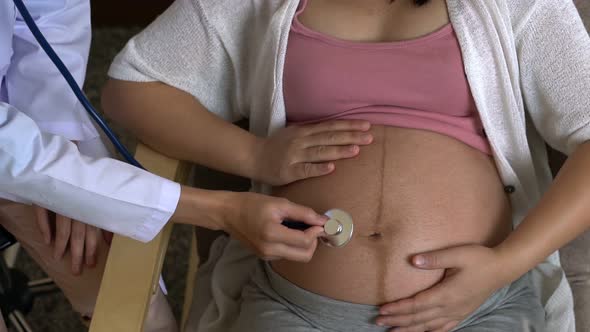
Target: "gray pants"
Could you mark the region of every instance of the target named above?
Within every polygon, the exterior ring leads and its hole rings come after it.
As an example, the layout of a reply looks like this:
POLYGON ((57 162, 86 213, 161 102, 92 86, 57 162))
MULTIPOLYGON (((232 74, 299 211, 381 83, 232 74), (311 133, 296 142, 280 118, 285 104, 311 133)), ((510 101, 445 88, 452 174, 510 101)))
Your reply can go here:
POLYGON ((590 331, 590 231, 586 231, 576 239, 560 250, 561 263, 564 269, 573 292, 576 324, 576 331, 581 332, 586 332, 590 331))
MULTIPOLYGON (((373 324, 378 314, 378 306, 355 304, 331 299, 305 290, 291 283, 273 271, 269 264, 260 262, 249 283, 244 289, 242 294, 243 300, 240 311, 240 315, 233 328, 234 332, 242 331, 255 332, 365 332, 384 332, 390 330, 373 324)), ((545 313, 539 299, 533 294, 528 275, 494 293, 481 307, 452 331, 461 332, 545 332, 545 313)))

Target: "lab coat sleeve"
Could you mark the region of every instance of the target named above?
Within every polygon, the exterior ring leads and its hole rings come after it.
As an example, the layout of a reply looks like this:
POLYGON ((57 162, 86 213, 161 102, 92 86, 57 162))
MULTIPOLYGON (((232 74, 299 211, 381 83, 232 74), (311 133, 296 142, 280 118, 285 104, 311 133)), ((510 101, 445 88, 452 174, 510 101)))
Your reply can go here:
MULTIPOLYGON (((12 42, 13 54, 5 79, 9 103, 26 114, 35 121, 43 132, 64 136, 70 140, 81 141, 95 139, 98 134, 89 117, 57 69, 36 41, 20 15, 17 15, 12 42)), ((91 38, 90 13, 89 0, 27 0, 25 3, 40 30, 68 68, 79 85, 83 84, 85 75, 91 38)))
POLYGON ((26 199, 38 205, 61 214, 116 233, 142 241, 148 241, 157 235, 176 209, 180 195, 180 185, 124 163, 108 158, 92 158, 81 155, 74 144, 63 137, 43 133, 32 119, 8 104, 0 103, 0 188, 9 193, 26 199))

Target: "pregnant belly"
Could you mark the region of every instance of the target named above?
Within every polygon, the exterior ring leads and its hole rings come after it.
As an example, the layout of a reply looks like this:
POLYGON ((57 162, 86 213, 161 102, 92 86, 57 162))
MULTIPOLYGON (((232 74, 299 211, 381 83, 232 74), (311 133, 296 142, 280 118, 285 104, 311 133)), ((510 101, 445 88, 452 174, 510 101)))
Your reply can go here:
POLYGON ((492 246, 502 241, 512 229, 509 203, 492 158, 452 138, 431 132, 373 125, 374 143, 363 148, 356 158, 338 161, 335 172, 327 176, 296 182, 286 186, 274 188, 273 194, 310 207, 321 213, 335 207, 351 213, 355 226, 355 235, 345 247, 335 248, 319 245, 310 263, 278 261, 272 263, 272 269, 296 285, 318 294, 343 301, 377 305, 410 296, 436 283, 442 276, 443 270, 424 271, 411 267, 409 260, 413 254, 455 245, 475 243, 492 246))

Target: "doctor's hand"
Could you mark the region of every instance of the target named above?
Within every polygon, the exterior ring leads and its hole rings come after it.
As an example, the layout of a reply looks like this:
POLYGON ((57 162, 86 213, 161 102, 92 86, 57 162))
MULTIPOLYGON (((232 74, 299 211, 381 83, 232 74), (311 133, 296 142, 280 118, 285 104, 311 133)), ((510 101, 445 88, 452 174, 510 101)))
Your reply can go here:
POLYGON ((334 171, 335 167, 333 161, 354 157, 360 152, 360 146, 370 144, 373 138, 371 134, 367 132, 370 128, 370 122, 361 120, 338 120, 323 122, 318 124, 298 125, 283 128, 273 135, 260 141, 254 153, 256 164, 254 178, 269 185, 278 186, 308 178, 326 175, 334 171))
POLYGON ((253 193, 232 193, 232 197, 234 209, 225 216, 224 230, 254 250, 258 256, 265 260, 287 259, 292 261, 307 262, 311 259, 317 246, 317 238, 324 234, 322 227, 329 218, 318 214, 309 208, 298 205, 285 199, 253 193), (304 231, 290 229, 280 223, 286 219, 297 220, 313 226, 304 231))
POLYGON ((71 259, 71 271, 74 275, 78 275, 82 273, 83 266, 91 268, 95 267, 97 262, 97 248, 102 236, 102 231, 94 227, 51 212, 41 207, 35 206, 35 212, 37 219, 37 223, 46 244, 50 245, 52 241, 53 230, 55 232, 53 252, 56 260, 61 260, 69 248, 71 259))
POLYGON ((394 327, 391 331, 400 332, 423 332, 427 331, 448 332, 478 308, 493 292, 511 282, 513 277, 507 275, 506 265, 494 249, 478 245, 465 245, 416 255, 410 260, 415 267, 428 270, 435 269, 445 269, 444 277, 440 282, 410 298, 383 305, 380 309, 380 315, 376 321, 378 325, 394 327))

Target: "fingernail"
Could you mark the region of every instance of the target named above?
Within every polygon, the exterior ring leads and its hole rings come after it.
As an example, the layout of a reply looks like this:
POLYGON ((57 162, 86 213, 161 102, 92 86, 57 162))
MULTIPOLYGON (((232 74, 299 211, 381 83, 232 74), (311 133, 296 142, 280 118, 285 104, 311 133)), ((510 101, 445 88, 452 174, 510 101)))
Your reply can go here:
POLYGON ((349 150, 354 153, 358 152, 358 148, 359 150, 358 146, 354 145, 352 146, 351 147, 350 145, 349 150))
POLYGON ((414 259, 414 261, 415 265, 419 266, 423 266, 426 265, 426 259, 422 256, 416 256, 414 259))

